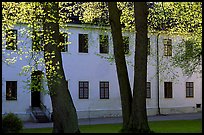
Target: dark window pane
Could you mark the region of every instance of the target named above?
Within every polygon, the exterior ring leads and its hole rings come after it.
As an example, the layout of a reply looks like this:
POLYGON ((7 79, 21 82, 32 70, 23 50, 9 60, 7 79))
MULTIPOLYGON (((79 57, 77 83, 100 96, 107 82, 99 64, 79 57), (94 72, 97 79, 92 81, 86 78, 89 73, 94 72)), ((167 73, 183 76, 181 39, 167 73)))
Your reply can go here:
POLYGON ((172 82, 164 82, 164 90, 165 98, 172 98, 172 82))
POLYGON ((147 82, 146 87, 147 87, 146 90, 147 94, 146 92, 146 98, 151 98, 151 83, 149 82, 147 82))
POLYGON ((68 50, 68 34, 66 33, 60 33, 60 46, 61 52, 67 52, 68 50))
POLYGON ((100 99, 109 99, 109 82, 100 82, 100 99))
POLYGON ((83 87, 83 82, 79 82, 79 87, 83 87))
POLYGON ((17 81, 6 81, 6 100, 17 100, 17 81))
POLYGON ((125 54, 128 54, 129 52, 129 37, 127 36, 123 36, 123 40, 124 50, 125 54))
POLYGON ((7 30, 6 33, 6 46, 7 44, 6 49, 9 50, 16 50, 17 48, 17 30, 13 30, 15 29, 11 30, 7 30))
POLYGON ((84 53, 88 53, 88 34, 79 34, 79 52, 84 53))
POLYGON ((170 39, 165 39, 163 40, 164 46, 164 56, 172 56, 172 40, 170 39))
POLYGON ((88 95, 89 91, 88 82, 86 81, 80 81, 79 84, 79 98, 82 99, 88 99, 88 95))
POLYGON ((84 87, 88 87, 88 82, 84 82, 83 85, 84 83, 84 87))
POLYGON ((193 82, 186 82, 186 97, 194 97, 194 95, 193 92, 194 94, 193 82))
POLYGON ((32 45, 32 49, 35 51, 42 51, 43 49, 43 32, 41 31, 33 31, 32 45))
POLYGON ((185 42, 185 51, 186 55, 190 55, 191 56, 193 52, 193 49, 194 45, 193 41, 189 40, 188 40, 186 41, 185 42))
POLYGON ((108 35, 99 35, 100 40, 99 38, 100 41, 100 53, 108 53, 109 51, 109 46, 108 35))

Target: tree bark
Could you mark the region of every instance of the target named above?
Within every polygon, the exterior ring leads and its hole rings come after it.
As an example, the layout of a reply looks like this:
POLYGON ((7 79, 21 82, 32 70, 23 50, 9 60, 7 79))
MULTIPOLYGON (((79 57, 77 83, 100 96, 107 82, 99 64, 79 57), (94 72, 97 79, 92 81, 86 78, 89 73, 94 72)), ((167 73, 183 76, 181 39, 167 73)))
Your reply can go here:
POLYGON ((136 23, 135 30, 136 34, 135 41, 135 54, 134 79, 132 109, 131 117, 129 125, 129 129, 131 132, 146 133, 150 132, 150 128, 149 128, 147 119, 146 102, 146 90, 147 70, 147 50, 148 40, 147 33, 148 35, 147 22, 148 10, 146 2, 134 2, 134 6, 135 22, 136 23))
POLYGON ((45 13, 43 28, 44 32, 44 55, 46 70, 46 76, 48 80, 48 88, 49 88, 52 105, 53 111, 53 133, 75 133, 79 132, 78 121, 76 110, 71 96, 66 83, 63 67, 62 63, 62 59, 60 50, 58 46, 60 41, 59 40, 59 12, 58 3, 56 2, 44 2, 43 5, 45 13))
POLYGON ((122 108, 123 124, 123 129, 126 129, 128 126, 131 110, 132 95, 131 90, 128 74, 125 57, 124 49, 123 44, 121 27, 120 20, 121 11, 118 10, 116 2, 108 2, 109 18, 111 26, 113 41, 114 50, 114 54, 117 72, 118 79, 120 91, 121 101, 122 108))

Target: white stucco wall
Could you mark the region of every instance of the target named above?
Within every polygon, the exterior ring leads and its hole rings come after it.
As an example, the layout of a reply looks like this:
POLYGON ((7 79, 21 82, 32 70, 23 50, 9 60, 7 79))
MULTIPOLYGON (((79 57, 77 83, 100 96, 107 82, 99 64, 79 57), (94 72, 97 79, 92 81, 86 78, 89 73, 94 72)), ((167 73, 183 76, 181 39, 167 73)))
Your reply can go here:
MULTIPOLYGON (((68 52, 62 52, 62 58, 65 75, 69 85, 69 89, 75 105, 79 118, 98 117, 121 116, 121 106, 119 89, 117 77, 115 64, 97 55, 99 52, 99 34, 104 33, 97 29, 85 29, 81 28, 76 25, 74 25, 60 31, 69 32, 69 42, 72 42, 68 46, 68 52), (88 34, 89 42, 89 46, 88 53, 78 53, 78 33, 83 34, 88 34), (78 81, 89 81, 89 99, 78 99, 78 81), (99 82, 102 81, 109 81, 109 99, 100 99, 99 82)), ((151 98, 147 98, 147 114, 152 115, 157 114, 158 102, 158 88, 159 86, 159 105, 161 109, 161 113, 196 112, 195 104, 202 104, 202 89, 201 78, 197 78, 198 75, 193 75, 192 77, 188 78, 182 75, 180 70, 178 68, 180 76, 176 79, 178 81, 170 80, 171 75, 166 73, 167 67, 165 72, 160 72, 160 85, 157 86, 156 65, 156 48, 157 34, 152 33, 148 35, 151 42, 151 53, 148 57, 147 77, 147 81, 151 82, 151 98), (173 81, 173 98, 169 99, 164 98, 164 90, 163 85, 165 81, 173 81), (185 81, 190 81, 194 82, 194 98, 185 98, 185 81)), ((21 61, 18 60, 15 64, 7 66, 6 64, 2 63, 2 113, 13 112, 20 114, 29 114, 29 108, 31 105, 31 94, 28 89, 23 88, 23 80, 30 79, 30 75, 24 76, 18 76, 22 66, 29 64, 29 58, 21 61), (6 100, 5 94, 6 92, 6 81, 18 81, 17 96, 17 100, 11 101, 6 100)), ((163 57, 163 39, 166 35, 159 35, 159 44, 160 64, 163 64, 163 61, 168 64, 168 58, 163 57)), ((41 92, 41 100, 50 112, 52 110, 51 102, 49 95, 45 95, 41 92)), ((18 40, 23 40, 27 42, 27 44, 19 44, 19 48, 23 46, 31 47, 32 43, 31 39, 26 38, 26 35, 22 36, 18 36, 18 40)), ((133 68, 132 64, 128 65, 128 70, 131 86, 133 86, 133 68)), ((131 33, 123 33, 130 36, 130 51, 134 50, 134 35, 131 33)), ((113 52, 111 34, 108 30, 109 40, 109 53, 112 54, 113 52)), ((178 37, 173 37, 173 46, 181 39, 178 37)), ((134 57, 134 53, 133 51, 131 56, 127 57, 128 61, 132 62, 134 57)), ((99 54, 102 56, 109 56, 106 54, 99 54)), ((19 31, 18 35, 21 35, 19 31)), ((43 68, 39 67, 37 68, 41 69, 43 68)))
POLYGON ((159 41, 159 49, 160 55, 159 59, 160 65, 160 87, 159 85, 160 93, 160 101, 161 113, 167 114, 170 113, 178 113, 195 112, 199 110, 200 112, 201 108, 196 108, 196 104, 201 104, 202 106, 202 85, 201 81, 202 79, 202 75, 197 73, 195 73, 191 76, 187 76, 183 74, 182 70, 179 68, 172 67, 170 62, 172 58, 175 54, 175 50, 178 43, 182 40, 181 36, 176 35, 170 36, 165 34, 160 36, 159 41), (171 38, 172 40, 172 56, 168 57, 166 57, 162 54, 164 54, 164 50, 163 42, 162 44, 164 38, 171 38), (172 98, 164 98, 164 82, 172 82, 172 98), (192 98, 186 98, 186 82, 193 82, 194 84, 194 97, 192 98))

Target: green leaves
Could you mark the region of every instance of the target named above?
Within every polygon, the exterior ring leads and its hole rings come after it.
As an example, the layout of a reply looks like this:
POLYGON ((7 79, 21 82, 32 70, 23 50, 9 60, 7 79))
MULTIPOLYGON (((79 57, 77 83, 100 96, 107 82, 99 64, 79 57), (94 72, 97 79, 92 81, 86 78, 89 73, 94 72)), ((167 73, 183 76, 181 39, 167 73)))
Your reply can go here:
POLYGON ((202 49, 201 47, 195 39, 191 38, 184 40, 179 44, 178 43, 177 49, 175 53, 175 55, 172 59, 172 66, 175 67, 180 67, 183 71, 184 74, 189 76, 193 74, 195 72, 201 73, 202 69, 202 58, 201 60, 202 54, 202 49))

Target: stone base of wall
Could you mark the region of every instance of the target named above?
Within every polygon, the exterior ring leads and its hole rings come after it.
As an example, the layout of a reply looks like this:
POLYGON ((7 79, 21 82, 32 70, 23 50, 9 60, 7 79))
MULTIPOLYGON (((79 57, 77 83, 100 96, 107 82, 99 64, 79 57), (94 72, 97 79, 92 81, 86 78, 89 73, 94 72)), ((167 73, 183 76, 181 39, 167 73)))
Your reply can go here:
POLYGON ((147 108, 147 116, 155 115, 158 114, 158 109, 156 108, 147 108))
POLYGON ((122 117, 122 111, 120 110, 92 110, 88 111, 77 111, 77 114, 79 119, 84 118, 95 118, 99 117, 97 118, 102 117, 122 117))
MULTIPOLYGON (((86 118, 90 118, 109 117, 122 117, 122 111, 120 110, 91 110, 89 111, 77 111, 78 119, 86 118)), ((168 114, 185 113, 189 113, 202 112, 202 108, 190 107, 176 107, 172 108, 160 108, 160 113, 163 114, 168 114)), ((22 121, 33 121, 33 118, 32 118, 30 113, 15 113, 18 117, 22 119, 22 121)), ((158 114, 158 109, 156 108, 147 108, 147 115, 149 116, 158 114)), ((3 117, 6 114, 2 114, 3 117)))
POLYGON ((173 108, 161 108, 160 110, 161 114, 170 114, 185 113, 191 113, 200 112, 203 110, 201 108, 191 107, 175 107, 173 108))

